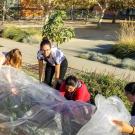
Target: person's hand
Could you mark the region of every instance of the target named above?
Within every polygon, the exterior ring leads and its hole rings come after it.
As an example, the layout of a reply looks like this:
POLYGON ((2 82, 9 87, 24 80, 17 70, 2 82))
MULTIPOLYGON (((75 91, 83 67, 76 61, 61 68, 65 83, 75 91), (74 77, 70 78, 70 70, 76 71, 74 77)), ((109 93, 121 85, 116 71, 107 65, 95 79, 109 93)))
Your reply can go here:
POLYGON ((53 83, 53 88, 55 89, 57 84, 57 80, 56 79, 53 83))
POLYGON ((113 121, 113 122, 118 128, 120 132, 127 133, 131 133, 133 131, 133 127, 131 126, 127 123, 122 121, 114 120, 113 121))
POLYGON ((57 89, 57 85, 59 84, 61 80, 59 78, 55 78, 55 81, 53 83, 53 88, 56 89, 57 89))

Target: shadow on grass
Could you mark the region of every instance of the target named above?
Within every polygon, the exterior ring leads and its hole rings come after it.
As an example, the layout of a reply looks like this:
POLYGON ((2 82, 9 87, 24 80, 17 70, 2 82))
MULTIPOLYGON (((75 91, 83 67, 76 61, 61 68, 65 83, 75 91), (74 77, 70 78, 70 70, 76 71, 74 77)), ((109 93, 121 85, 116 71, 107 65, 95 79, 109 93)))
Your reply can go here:
POLYGON ((111 50, 112 50, 113 44, 101 44, 103 45, 99 45, 94 48, 85 48, 85 52, 88 51, 86 52, 93 51, 98 53, 109 54, 110 54, 111 50))
POLYGON ((93 40, 102 40, 111 41, 115 41, 117 40, 117 36, 116 31, 120 30, 119 29, 119 24, 103 23, 102 24, 100 28, 98 28, 95 26, 90 26, 78 27, 74 28, 76 37, 78 39, 93 40))

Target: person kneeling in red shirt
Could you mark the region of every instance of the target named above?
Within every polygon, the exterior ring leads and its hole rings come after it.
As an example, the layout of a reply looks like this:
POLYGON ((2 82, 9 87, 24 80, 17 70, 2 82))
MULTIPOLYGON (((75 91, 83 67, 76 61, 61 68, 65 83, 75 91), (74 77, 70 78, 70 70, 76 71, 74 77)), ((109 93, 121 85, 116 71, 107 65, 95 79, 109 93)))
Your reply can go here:
POLYGON ((63 81, 60 87, 60 94, 66 98, 67 100, 71 100, 85 102, 90 102, 91 96, 91 95, 88 90, 87 87, 83 81, 79 80, 74 76, 70 75, 72 76, 68 76, 65 81, 63 81))

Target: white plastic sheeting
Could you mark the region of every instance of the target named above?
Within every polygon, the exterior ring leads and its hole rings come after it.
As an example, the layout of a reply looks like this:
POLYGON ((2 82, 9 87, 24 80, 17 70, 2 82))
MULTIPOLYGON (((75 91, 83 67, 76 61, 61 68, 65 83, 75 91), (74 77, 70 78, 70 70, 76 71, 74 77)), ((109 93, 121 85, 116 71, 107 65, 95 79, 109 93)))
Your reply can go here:
POLYGON ((122 101, 117 97, 113 96, 106 99, 103 96, 99 95, 95 98, 97 109, 95 113, 92 117, 90 121, 84 126, 81 128, 77 135, 119 135, 121 134, 112 121, 113 120, 123 120, 121 121, 129 122, 131 118, 130 114, 129 113, 126 109, 122 101))
POLYGON ((71 101, 67 101, 65 98, 60 96, 58 91, 51 88, 44 84, 41 84, 36 80, 28 76, 23 72, 7 66, 1 66, 0 69, 0 126, 1 132, 0 130, 1 135, 75 135, 81 127, 87 123, 90 119, 96 108, 90 104, 78 102, 71 101), (13 87, 17 90, 18 94, 14 96, 11 91, 13 87))

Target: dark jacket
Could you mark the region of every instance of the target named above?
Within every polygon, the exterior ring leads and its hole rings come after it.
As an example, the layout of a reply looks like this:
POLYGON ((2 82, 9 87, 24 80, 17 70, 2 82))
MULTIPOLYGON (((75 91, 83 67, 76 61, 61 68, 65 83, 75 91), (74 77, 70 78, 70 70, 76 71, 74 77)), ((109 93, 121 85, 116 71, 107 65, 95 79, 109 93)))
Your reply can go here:
POLYGON ((135 104, 134 102, 131 112, 131 116, 135 116, 135 104))

